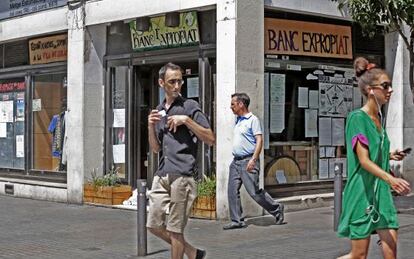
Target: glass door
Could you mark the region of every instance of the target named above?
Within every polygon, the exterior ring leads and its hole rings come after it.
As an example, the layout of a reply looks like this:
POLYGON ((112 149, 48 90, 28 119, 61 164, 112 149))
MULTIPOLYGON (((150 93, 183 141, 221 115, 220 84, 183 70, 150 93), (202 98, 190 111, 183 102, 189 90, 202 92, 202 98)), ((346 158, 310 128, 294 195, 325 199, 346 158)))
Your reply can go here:
POLYGON ((106 172, 115 170, 119 178, 123 181, 128 181, 128 177, 129 171, 127 166, 128 164, 128 120, 127 122, 128 114, 128 102, 129 94, 128 96, 130 77, 130 67, 127 65, 119 65, 109 68, 109 87, 106 93, 106 138, 106 172))

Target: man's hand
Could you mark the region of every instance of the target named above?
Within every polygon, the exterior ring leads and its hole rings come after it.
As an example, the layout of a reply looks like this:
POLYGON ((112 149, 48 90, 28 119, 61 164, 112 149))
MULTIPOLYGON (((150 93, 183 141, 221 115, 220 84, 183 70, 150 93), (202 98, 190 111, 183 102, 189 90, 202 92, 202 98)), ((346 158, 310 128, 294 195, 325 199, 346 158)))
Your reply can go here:
POLYGON ((185 115, 172 115, 174 116, 169 116, 167 122, 167 127, 168 127, 170 131, 176 132, 178 126, 185 124, 187 120, 189 117, 185 115))
POLYGON ((158 110, 154 109, 153 111, 152 109, 148 117, 148 126, 150 127, 154 127, 156 123, 157 124, 161 119, 161 115, 160 115, 158 110))
POLYGON ((253 172, 253 170, 255 166, 256 162, 256 159, 252 158, 251 158, 248 163, 246 169, 248 173, 253 172))

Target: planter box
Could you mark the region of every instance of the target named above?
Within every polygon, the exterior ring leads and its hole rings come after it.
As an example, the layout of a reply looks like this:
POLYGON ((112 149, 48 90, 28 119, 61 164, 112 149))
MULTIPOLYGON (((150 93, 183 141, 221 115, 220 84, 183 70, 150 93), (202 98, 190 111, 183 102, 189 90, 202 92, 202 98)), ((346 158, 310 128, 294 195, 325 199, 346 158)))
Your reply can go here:
POLYGON ((123 201, 129 198, 132 194, 132 187, 127 185, 113 186, 109 186, 95 187, 90 184, 84 184, 84 202, 96 203, 108 205, 115 205, 122 204, 123 201))
POLYGON ((200 196, 195 199, 192 209, 192 212, 190 216, 195 218, 212 219, 216 219, 216 197, 202 196, 200 196))

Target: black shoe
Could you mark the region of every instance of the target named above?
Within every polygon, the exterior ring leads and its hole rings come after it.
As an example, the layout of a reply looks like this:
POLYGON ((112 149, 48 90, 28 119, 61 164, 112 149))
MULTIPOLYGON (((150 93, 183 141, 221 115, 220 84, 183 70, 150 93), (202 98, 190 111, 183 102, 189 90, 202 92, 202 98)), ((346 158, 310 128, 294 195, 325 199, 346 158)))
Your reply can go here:
POLYGON ((196 255, 195 259, 204 259, 206 256, 206 252, 205 250, 197 249, 196 255))
POLYGON ((227 230, 236 229, 243 228, 247 227, 247 224, 244 222, 237 223, 233 222, 229 223, 223 226, 223 230, 227 230))
POLYGON ((284 220, 284 205, 282 204, 280 204, 279 212, 277 216, 274 218, 276 219, 275 222, 276 225, 280 225, 283 224, 284 220))

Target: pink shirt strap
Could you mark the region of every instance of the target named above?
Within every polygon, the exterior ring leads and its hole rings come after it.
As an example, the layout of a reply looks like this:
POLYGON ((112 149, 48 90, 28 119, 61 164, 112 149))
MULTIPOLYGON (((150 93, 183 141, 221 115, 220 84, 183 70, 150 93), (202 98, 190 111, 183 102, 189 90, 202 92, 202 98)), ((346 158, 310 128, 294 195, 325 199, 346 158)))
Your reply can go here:
POLYGON ((352 137, 352 149, 354 150, 356 145, 358 141, 362 144, 368 147, 369 146, 369 142, 366 136, 361 133, 358 134, 352 137))

